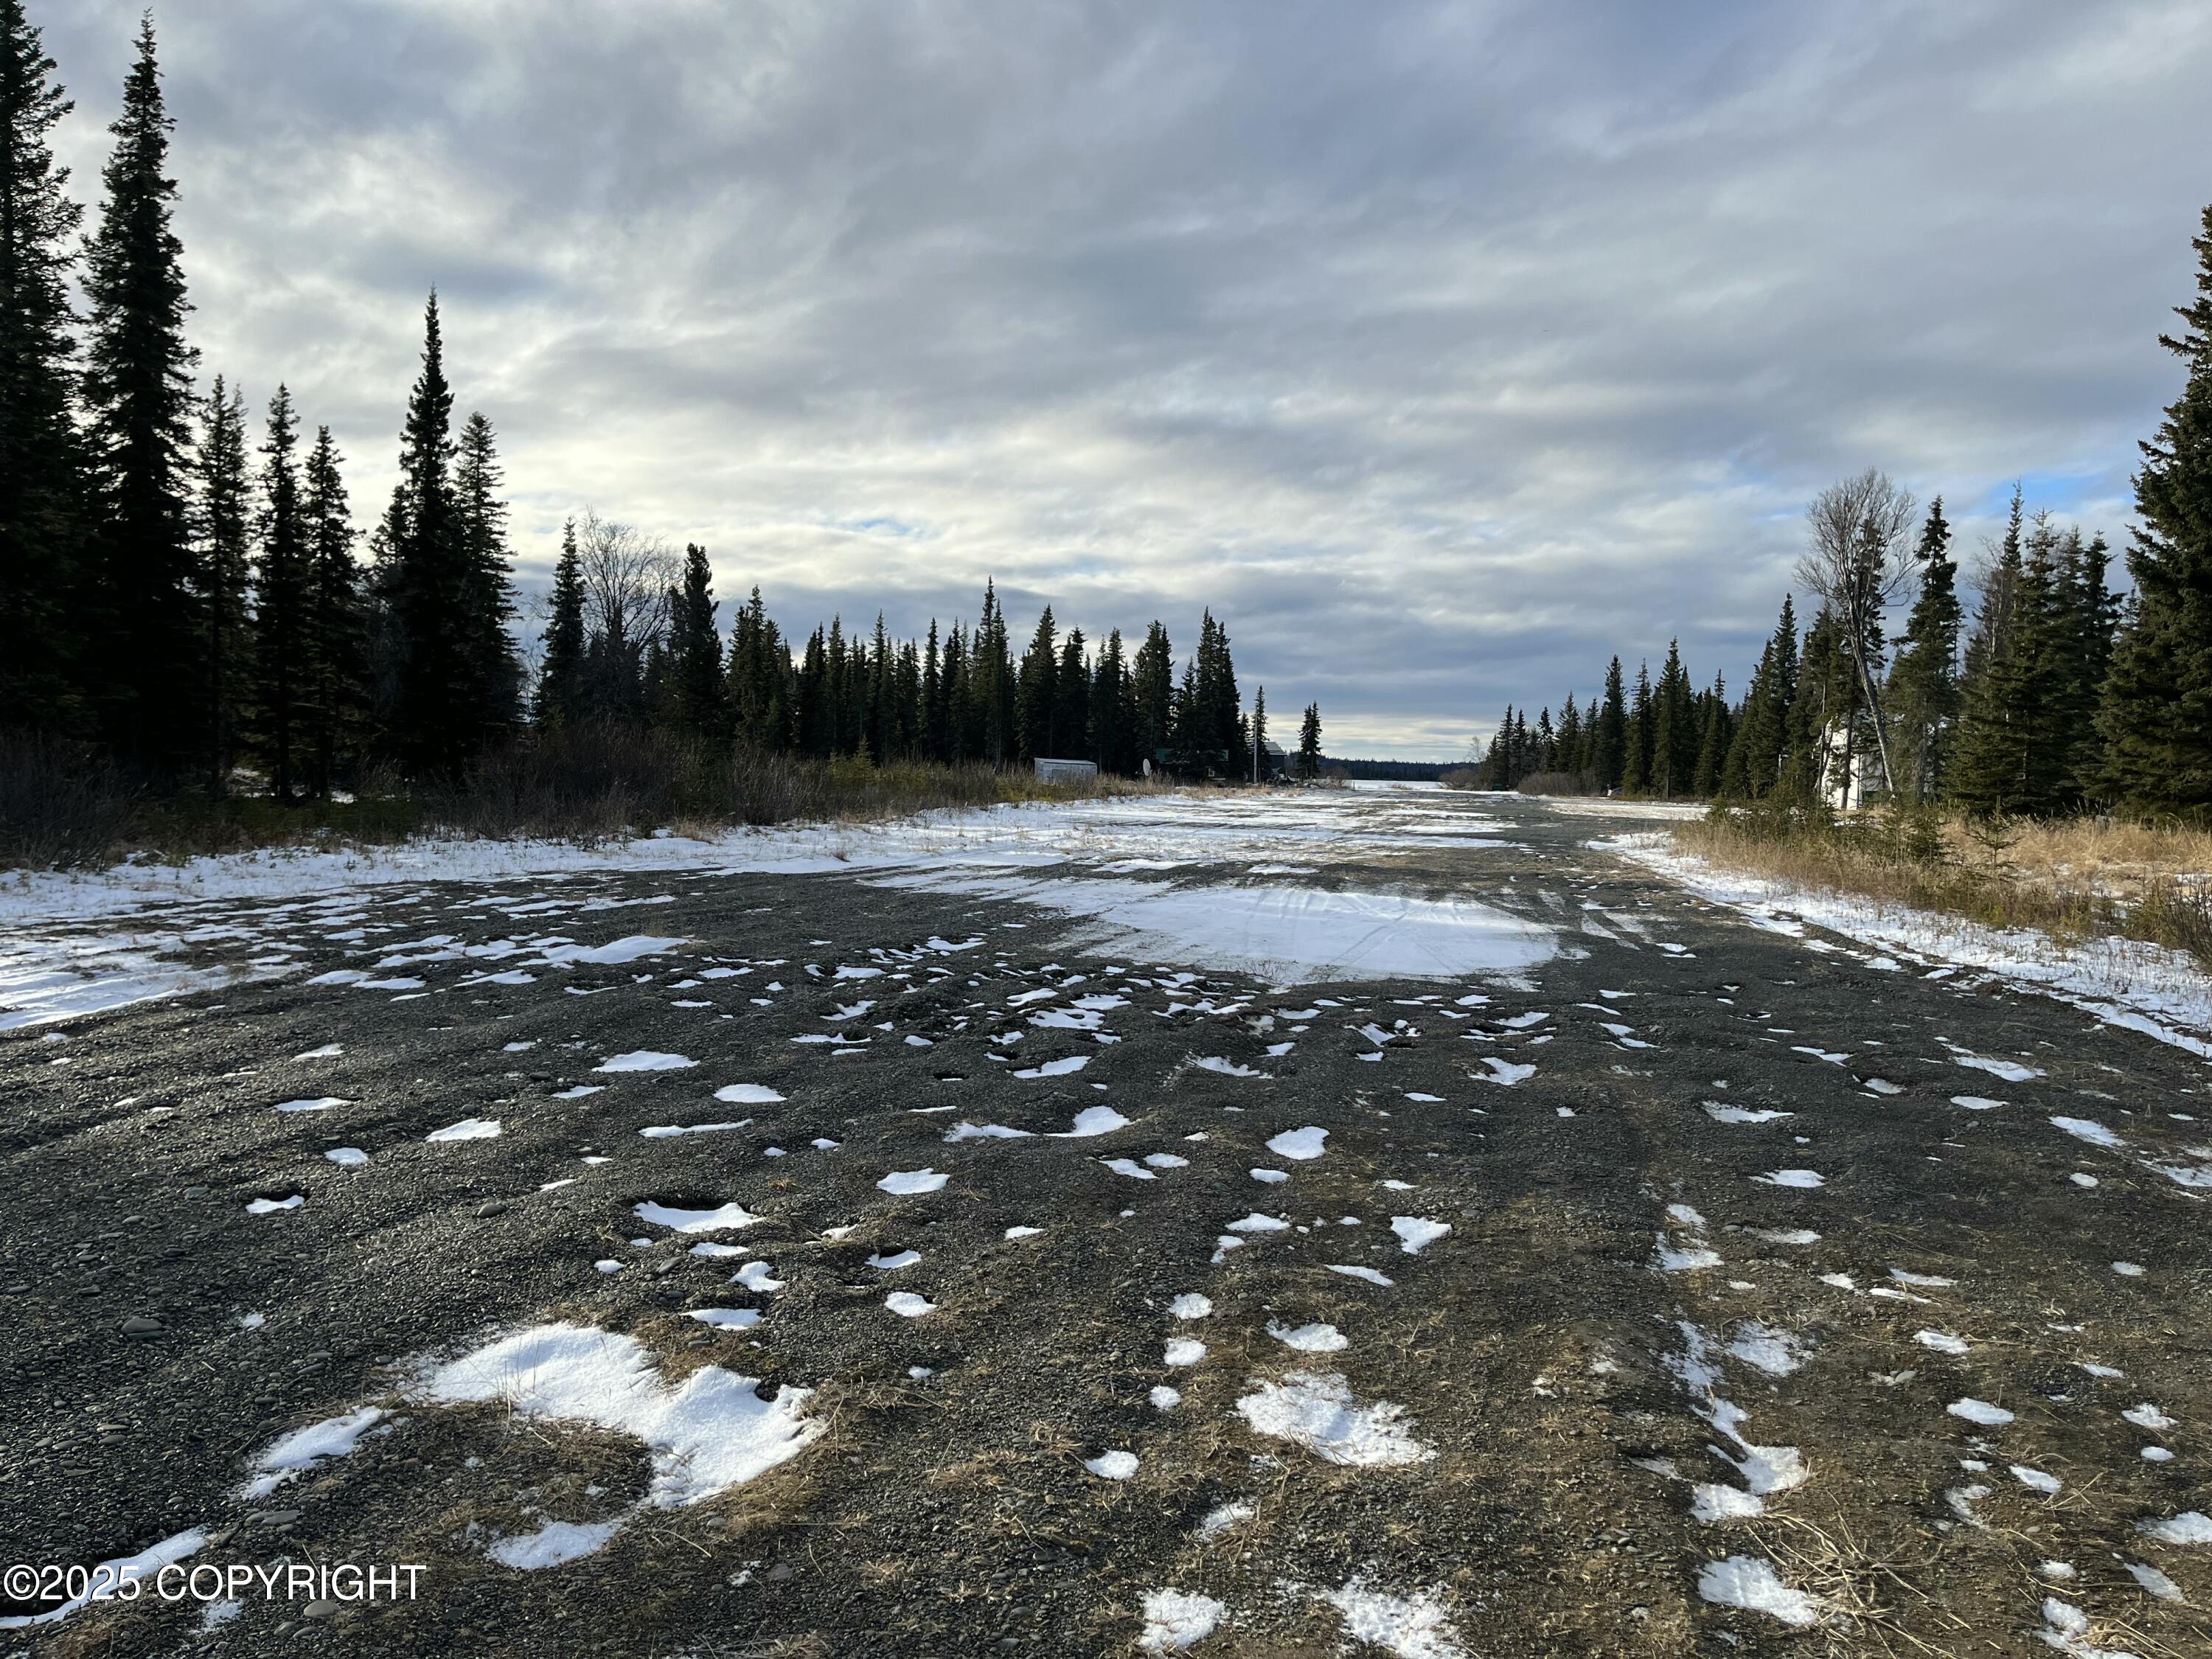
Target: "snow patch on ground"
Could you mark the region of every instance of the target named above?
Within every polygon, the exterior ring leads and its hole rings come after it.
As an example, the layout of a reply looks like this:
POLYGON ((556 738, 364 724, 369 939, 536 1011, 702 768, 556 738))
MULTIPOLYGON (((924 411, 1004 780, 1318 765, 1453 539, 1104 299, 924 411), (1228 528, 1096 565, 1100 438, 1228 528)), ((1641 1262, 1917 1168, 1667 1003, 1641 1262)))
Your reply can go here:
POLYGON ((2021 988, 2037 991, 2080 1009, 2106 1024, 2129 1029, 2212 1059, 2212 980, 2187 954, 2133 940, 2107 938, 2069 946, 2034 930, 1992 928, 1957 918, 1838 893, 1824 892, 1733 872, 1675 849, 1667 834, 1648 833, 1607 838, 1590 843, 1674 880, 1702 897, 1738 910, 1757 925, 1797 937, 1808 924, 1919 962, 1939 961, 1984 969, 2021 988))

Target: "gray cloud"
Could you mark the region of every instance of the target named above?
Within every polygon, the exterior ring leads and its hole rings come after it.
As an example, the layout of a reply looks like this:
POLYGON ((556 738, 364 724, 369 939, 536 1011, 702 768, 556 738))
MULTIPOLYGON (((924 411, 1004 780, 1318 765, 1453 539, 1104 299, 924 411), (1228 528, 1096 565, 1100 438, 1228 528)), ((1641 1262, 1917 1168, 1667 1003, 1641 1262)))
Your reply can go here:
MULTIPOLYGON (((2121 538, 2135 447, 2179 381, 2154 336, 2189 290, 2212 14, 2196 3, 1539 4, 1099 3, 471 0, 239 0, 159 8, 204 362, 264 398, 279 378, 341 438, 364 520, 387 491, 424 289, 440 285, 460 397, 501 428, 527 574, 542 574, 564 515, 586 505, 712 549, 726 599, 757 581, 787 626, 884 607, 902 632, 970 612, 992 574, 1024 624, 1043 600, 1091 633, 1162 617, 1186 647, 1210 604, 1279 711, 1319 698, 1334 749, 1450 756, 1510 702, 1588 693, 1610 651, 1661 653, 1679 633, 1695 675, 1741 684, 1787 581, 1805 499, 1829 478, 1873 463, 1948 502, 1972 542, 2020 475, 2035 499, 2121 538)), ((93 191, 139 0, 82 0, 36 9, 80 110, 68 143, 81 196, 93 191)))

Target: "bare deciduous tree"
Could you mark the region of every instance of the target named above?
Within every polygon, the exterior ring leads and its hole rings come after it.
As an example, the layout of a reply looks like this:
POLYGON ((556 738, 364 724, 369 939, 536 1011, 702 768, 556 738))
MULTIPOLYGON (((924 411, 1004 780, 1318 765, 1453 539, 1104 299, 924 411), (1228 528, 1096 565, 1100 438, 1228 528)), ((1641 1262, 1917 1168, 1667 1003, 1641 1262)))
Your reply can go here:
MULTIPOLYGON (((1880 696, 1881 625, 1888 609, 1905 599, 1917 573, 1906 537, 1917 506, 1913 496, 1875 468, 1823 489, 1807 510, 1812 543, 1796 567, 1797 580, 1830 608, 1845 639, 1869 714, 1886 781, 1893 779, 1880 696)), ((1851 739, 1846 728, 1844 763, 1849 778, 1851 739)))
POLYGON ((667 541, 627 523, 605 520, 588 508, 577 527, 577 547, 585 594, 587 635, 642 652, 661 640, 668 625, 668 594, 682 577, 682 561, 667 541))

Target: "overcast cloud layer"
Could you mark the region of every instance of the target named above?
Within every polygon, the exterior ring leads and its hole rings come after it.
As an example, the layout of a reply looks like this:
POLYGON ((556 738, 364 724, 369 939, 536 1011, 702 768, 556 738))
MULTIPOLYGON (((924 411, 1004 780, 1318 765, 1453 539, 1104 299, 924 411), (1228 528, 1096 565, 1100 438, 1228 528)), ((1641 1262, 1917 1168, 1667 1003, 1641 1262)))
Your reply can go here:
MULTIPOLYGON (((2124 544, 2130 469, 2180 374, 2154 337, 2191 290, 2212 65, 2212 5, 2177 3, 1372 4, 710 0, 173 0, 155 9, 173 111, 196 341, 258 405, 284 378, 306 417, 335 428, 365 523, 388 492, 425 289, 438 285, 458 394, 501 433, 525 584, 541 588, 564 516, 586 507, 710 548, 725 601, 757 582, 793 632, 836 609, 907 632, 973 611, 990 574, 1025 632, 1042 601, 1091 634, 1162 617, 1187 651, 1203 605, 1228 620, 1244 687, 1262 680, 1279 719, 1318 698, 1334 752, 1453 757, 1504 704, 1588 693, 1609 653, 1662 654, 1678 633, 1694 674, 1740 686, 1789 580, 1806 499, 1832 477, 1875 464, 1948 504, 1972 546, 2011 487, 2124 544)), ((66 135, 80 199, 94 196, 140 0, 31 0, 79 111, 66 135)))

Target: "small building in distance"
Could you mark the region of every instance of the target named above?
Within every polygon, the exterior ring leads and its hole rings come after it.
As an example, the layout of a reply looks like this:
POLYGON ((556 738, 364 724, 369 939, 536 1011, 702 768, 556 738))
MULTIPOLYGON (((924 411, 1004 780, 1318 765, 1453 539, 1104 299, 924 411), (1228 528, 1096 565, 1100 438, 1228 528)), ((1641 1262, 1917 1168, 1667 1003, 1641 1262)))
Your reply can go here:
POLYGON ((1039 757, 1034 761, 1035 773, 1039 781, 1048 782, 1092 782, 1097 779, 1100 771, 1097 762, 1080 759, 1048 758, 1039 757))

